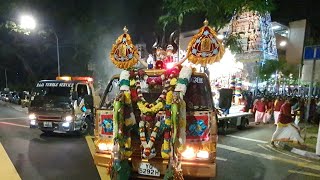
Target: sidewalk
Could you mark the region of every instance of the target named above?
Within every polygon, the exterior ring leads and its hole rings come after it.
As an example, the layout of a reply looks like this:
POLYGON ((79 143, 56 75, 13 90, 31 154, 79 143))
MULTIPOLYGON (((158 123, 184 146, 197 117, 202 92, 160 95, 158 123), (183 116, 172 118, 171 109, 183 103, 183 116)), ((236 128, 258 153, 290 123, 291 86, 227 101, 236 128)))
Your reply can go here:
POLYGON ((21 105, 19 105, 7 102, 1 101, 0 100, 0 105, 12 108, 16 110, 17 111, 23 112, 23 113, 27 114, 28 112, 28 108, 22 108, 21 105))
POLYGON ((301 146, 297 144, 289 143, 285 143, 281 145, 280 145, 283 149, 291 152, 292 153, 296 154, 309 158, 317 160, 320 160, 320 156, 319 156, 315 153, 316 149, 316 145, 318 132, 319 126, 317 125, 311 125, 303 123, 298 124, 301 128, 301 135, 302 137, 305 141, 305 146, 301 146))

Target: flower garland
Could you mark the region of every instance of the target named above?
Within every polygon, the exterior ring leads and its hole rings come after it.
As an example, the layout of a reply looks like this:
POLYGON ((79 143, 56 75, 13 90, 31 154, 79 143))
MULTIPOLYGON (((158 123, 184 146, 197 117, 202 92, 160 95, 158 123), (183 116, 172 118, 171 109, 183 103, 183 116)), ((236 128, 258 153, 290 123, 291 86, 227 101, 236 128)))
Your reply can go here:
POLYGON ((138 77, 136 79, 136 86, 138 97, 138 104, 137 102, 138 107, 143 114, 152 115, 156 114, 157 113, 162 109, 164 108, 164 99, 168 90, 168 89, 170 86, 170 84, 171 78, 168 78, 165 82, 165 86, 160 95, 155 102, 156 103, 148 103, 143 96, 141 89, 141 83, 138 77))
MULTIPOLYGON (((162 92, 155 102, 156 103, 149 103, 145 100, 141 91, 139 76, 136 76, 136 86, 138 97, 138 104, 137 102, 138 107, 144 116, 140 122, 139 125, 140 134, 140 138, 142 145, 144 149, 142 154, 144 158, 151 158, 155 156, 155 150, 152 149, 155 140, 161 123, 158 120, 152 132, 148 143, 147 143, 145 135, 145 121, 149 121, 154 119, 154 115, 156 114, 167 106, 164 106, 165 98, 169 96, 170 98, 170 92, 172 95, 172 91, 167 91, 170 89, 170 85, 174 85, 175 86, 176 79, 173 74, 169 74, 167 80, 165 80, 164 88, 162 92)), ((170 148, 169 143, 170 145, 170 130, 171 129, 167 128, 164 133, 165 138, 164 139, 164 143, 162 147, 162 151, 161 154, 166 154, 163 156, 169 157, 170 148)), ((170 127, 171 123, 171 122, 167 120, 166 125, 170 127)), ((164 81, 165 77, 163 74, 160 78, 164 81)), ((150 79, 148 78, 144 77, 146 78, 144 79, 150 79)), ((168 117, 170 118, 170 114, 168 117)))
POLYGON ((115 101, 114 104, 113 131, 113 136, 115 140, 116 144, 119 144, 119 147, 124 150, 120 152, 122 153, 125 157, 130 157, 132 153, 131 144, 131 127, 135 124, 136 124, 135 118, 133 112, 131 98, 130 91, 122 91, 118 96, 115 101), (126 126, 127 131, 123 131, 126 126))
POLYGON ((155 156, 155 151, 151 151, 153 147, 153 145, 156 139, 158 131, 159 131, 160 125, 161 124, 159 120, 156 122, 155 127, 154 127, 149 140, 147 143, 147 139, 145 135, 145 121, 141 120, 139 123, 140 140, 142 145, 144 149, 142 154, 144 158, 148 158, 149 159, 155 156))
MULTIPOLYGON (((121 72, 120 77, 120 89, 125 92, 125 104, 129 104, 135 101, 142 114, 139 124, 139 132, 141 144, 143 148, 142 157, 150 159, 156 155, 155 149, 153 147, 155 141, 161 125, 161 121, 157 120, 148 141, 146 137, 146 121, 155 121, 155 115, 161 110, 165 110, 166 114, 164 124, 164 138, 161 150, 161 156, 166 159, 169 159, 171 150, 172 143, 175 143, 178 136, 178 130, 180 126, 178 115, 179 108, 177 100, 174 100, 173 90, 180 92, 181 98, 185 93, 187 84, 188 84, 192 72, 191 68, 184 67, 180 72, 177 69, 165 72, 160 78, 164 81, 164 87, 160 95, 154 103, 148 103, 143 96, 141 89, 141 83, 140 79, 148 80, 148 78, 143 70, 134 71, 134 70, 121 72), (177 74, 180 77, 177 79, 177 74)), ((125 144, 125 149, 130 149, 131 142, 131 138, 127 138, 127 142, 125 144)), ((126 119, 123 125, 127 126, 133 123, 126 119)), ((160 81, 157 77, 155 81, 160 81)), ((180 133, 180 135, 184 133, 180 133)))
POLYGON ((171 123, 172 125, 171 116, 171 107, 173 95, 173 93, 174 92, 170 91, 167 93, 166 100, 165 113, 166 113, 164 125, 164 136, 163 143, 161 149, 161 154, 162 158, 167 159, 171 158, 170 157, 171 148, 170 144, 171 140, 171 123))
POLYGON ((189 67, 183 67, 180 72, 179 75, 177 86, 176 85, 175 91, 176 91, 180 92, 182 96, 184 96, 186 92, 187 88, 187 84, 188 84, 192 73, 192 69, 189 67))

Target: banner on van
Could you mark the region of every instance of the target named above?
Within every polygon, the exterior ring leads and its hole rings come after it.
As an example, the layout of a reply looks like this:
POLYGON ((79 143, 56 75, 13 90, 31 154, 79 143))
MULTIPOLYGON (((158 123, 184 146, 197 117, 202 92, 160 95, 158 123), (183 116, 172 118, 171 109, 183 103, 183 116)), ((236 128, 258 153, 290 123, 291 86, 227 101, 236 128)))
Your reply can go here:
POLYGON ((41 83, 37 83, 36 87, 73 87, 74 83, 70 83, 62 82, 58 83, 60 82, 39 82, 41 83))

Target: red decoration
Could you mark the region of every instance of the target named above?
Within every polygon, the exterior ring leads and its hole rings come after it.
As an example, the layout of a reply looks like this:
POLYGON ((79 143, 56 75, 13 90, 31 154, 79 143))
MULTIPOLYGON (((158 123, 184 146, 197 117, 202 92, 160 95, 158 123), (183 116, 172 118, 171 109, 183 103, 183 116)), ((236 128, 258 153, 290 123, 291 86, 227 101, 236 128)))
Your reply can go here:
MULTIPOLYGON (((102 124, 103 120, 106 119, 113 119, 113 114, 104 114, 100 116, 100 120, 99 124, 102 124)), ((99 126, 99 130, 102 135, 111 135, 114 133, 112 132, 105 132, 103 127, 102 129, 102 127, 103 126, 99 126)))
POLYGON ((162 81, 161 77, 148 77, 147 80, 147 84, 150 85, 162 85, 162 81))
POLYGON ((170 133, 171 132, 168 131, 164 132, 164 139, 170 139, 170 133))
POLYGON ((172 74, 173 77, 177 77, 178 76, 180 71, 179 67, 173 67, 175 68, 168 69, 166 70, 165 75, 167 76, 171 76, 172 74))
POLYGON ((166 116, 171 116, 171 114, 170 110, 166 110, 166 116))
POLYGON ((135 102, 138 100, 138 95, 136 89, 132 89, 130 90, 131 92, 131 99, 134 103, 135 102))
POLYGON ((186 117, 187 123, 187 140, 202 141, 204 140, 207 141, 209 140, 209 129, 205 130, 205 132, 201 135, 203 136, 193 136, 189 134, 188 135, 189 127, 188 125, 190 125, 195 121, 203 120, 205 125, 208 127, 209 125, 209 119, 208 115, 196 115, 194 116, 188 116, 186 117))
POLYGON ((145 121, 149 121, 150 122, 154 120, 154 116, 148 115, 145 116, 145 121))
POLYGON ((130 78, 134 78, 135 76, 135 71, 132 70, 129 72, 130 78))
POLYGON ((164 64, 161 60, 157 60, 159 61, 156 61, 156 69, 163 69, 164 65, 164 64))
POLYGON ((151 149, 149 148, 145 148, 145 153, 143 153, 147 156, 149 156, 151 152, 151 149))
POLYGON ((139 69, 138 71, 138 75, 141 77, 143 77, 145 75, 145 71, 143 69, 139 69))
POLYGON ((173 62, 173 57, 172 56, 168 56, 163 60, 165 64, 166 63, 170 63, 173 62))

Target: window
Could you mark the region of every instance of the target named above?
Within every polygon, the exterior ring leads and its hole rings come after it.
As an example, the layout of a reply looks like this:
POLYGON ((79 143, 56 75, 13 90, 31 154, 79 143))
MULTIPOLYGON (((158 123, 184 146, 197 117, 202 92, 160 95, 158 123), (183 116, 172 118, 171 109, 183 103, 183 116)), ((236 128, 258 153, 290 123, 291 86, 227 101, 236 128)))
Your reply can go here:
POLYGON ((86 95, 88 95, 88 91, 87 86, 86 84, 78 84, 77 87, 77 91, 79 99, 81 97, 82 98, 86 95))
POLYGON ((109 82, 109 83, 106 90, 105 90, 106 92, 104 94, 105 97, 103 97, 101 105, 102 105, 101 109, 112 109, 113 107, 113 103, 116 97, 119 93, 120 92, 119 85, 119 79, 117 78, 113 79, 109 82))
POLYGON ((184 99, 186 103, 187 107, 187 109, 192 110, 204 110, 211 109, 213 106, 213 102, 211 92, 209 85, 208 79, 202 76, 192 76, 188 85, 188 87, 184 99))

